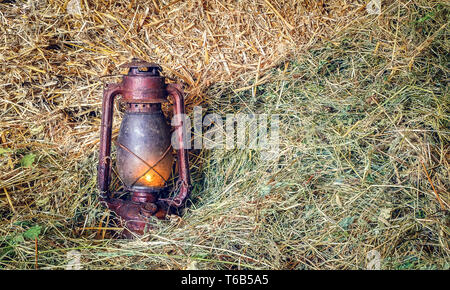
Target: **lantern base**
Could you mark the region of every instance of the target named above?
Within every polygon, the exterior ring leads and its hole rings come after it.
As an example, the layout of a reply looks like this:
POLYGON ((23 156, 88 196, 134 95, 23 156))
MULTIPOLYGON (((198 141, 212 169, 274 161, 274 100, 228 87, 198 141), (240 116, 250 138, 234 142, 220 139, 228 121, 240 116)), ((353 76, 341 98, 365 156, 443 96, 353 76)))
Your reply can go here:
POLYGON ((152 218, 155 217, 159 219, 165 219, 167 212, 162 203, 157 201, 157 195, 154 193, 136 192, 132 192, 130 201, 116 198, 108 198, 103 200, 111 211, 113 211, 119 218, 120 224, 125 228, 122 234, 122 236, 129 239, 134 237, 134 235, 142 235, 152 229, 152 218))

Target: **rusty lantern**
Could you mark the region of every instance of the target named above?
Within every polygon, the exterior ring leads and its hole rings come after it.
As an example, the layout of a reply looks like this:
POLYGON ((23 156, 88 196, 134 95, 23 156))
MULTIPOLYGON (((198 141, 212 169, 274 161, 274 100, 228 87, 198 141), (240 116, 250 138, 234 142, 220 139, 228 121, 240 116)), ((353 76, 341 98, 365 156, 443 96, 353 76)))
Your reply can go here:
POLYGON ((171 130, 161 108, 161 103, 166 102, 169 95, 173 98, 173 110, 175 115, 184 114, 184 100, 181 86, 177 84, 166 84, 164 77, 160 75, 161 66, 133 58, 132 62, 121 66, 129 69, 128 74, 123 76, 121 83, 106 85, 103 96, 98 174, 98 185, 100 192, 101 201, 118 216, 127 229, 124 234, 130 238, 132 232, 142 235, 149 226, 149 220, 153 215, 161 219, 165 217, 170 208, 178 208, 182 206, 190 190, 190 176, 188 162, 188 152, 184 145, 184 135, 182 123, 176 125, 175 138, 178 142, 177 159, 179 176, 174 189, 178 193, 172 198, 165 197, 168 191, 168 181, 171 176, 174 159, 172 152, 171 137, 171 130), (116 143, 117 153, 117 171, 125 189, 129 194, 127 199, 113 197, 109 187, 111 176, 111 147, 114 98, 121 94, 121 101, 125 104, 126 110, 124 114, 116 143))

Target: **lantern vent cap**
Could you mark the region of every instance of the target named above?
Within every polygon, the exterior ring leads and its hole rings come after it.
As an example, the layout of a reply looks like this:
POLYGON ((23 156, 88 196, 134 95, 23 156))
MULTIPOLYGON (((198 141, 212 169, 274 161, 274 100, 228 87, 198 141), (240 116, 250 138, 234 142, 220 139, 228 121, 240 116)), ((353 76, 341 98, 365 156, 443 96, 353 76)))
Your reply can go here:
POLYGON ((146 61, 136 58, 132 58, 131 62, 120 65, 121 68, 129 68, 128 75, 130 76, 137 75, 142 76, 140 75, 149 76, 160 76, 160 73, 162 70, 161 66, 155 63, 146 62, 146 61))

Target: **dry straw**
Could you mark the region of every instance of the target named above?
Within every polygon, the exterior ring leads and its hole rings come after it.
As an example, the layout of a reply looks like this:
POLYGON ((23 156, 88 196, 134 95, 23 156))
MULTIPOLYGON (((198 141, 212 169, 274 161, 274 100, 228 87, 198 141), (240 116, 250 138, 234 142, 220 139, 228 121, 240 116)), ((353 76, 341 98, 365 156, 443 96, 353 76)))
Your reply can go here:
MULTIPOLYGON (((18 206, 27 202, 26 196, 12 195, 7 191, 26 193, 33 190, 55 202, 61 202, 54 194, 58 187, 62 200, 68 198, 80 179, 71 173, 66 176, 61 174, 97 150, 101 97, 104 83, 119 80, 103 76, 122 74, 116 67, 134 57, 160 63, 169 77, 185 83, 188 109, 209 101, 203 91, 213 83, 231 81, 244 86, 291 54, 303 50, 319 40, 328 37, 353 18, 363 5, 346 1, 265 1, 146 1, 72 1, 5 1, 1 5, 0 21, 1 25, 1 105, 3 109, 0 125, 2 147, 21 152, 39 152, 38 157, 48 160, 50 168, 39 170, 25 170, 15 167, 11 160, 6 162, 1 180, 8 199, 18 206)), ((259 77, 260 84, 268 78, 259 77)))

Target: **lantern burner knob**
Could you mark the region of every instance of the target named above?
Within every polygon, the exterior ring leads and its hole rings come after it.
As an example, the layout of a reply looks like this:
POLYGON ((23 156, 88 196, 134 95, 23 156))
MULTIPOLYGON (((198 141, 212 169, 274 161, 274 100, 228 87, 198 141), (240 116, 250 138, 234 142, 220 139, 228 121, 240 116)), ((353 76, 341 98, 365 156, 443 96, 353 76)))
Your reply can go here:
POLYGON ((162 70, 161 66, 155 63, 150 63, 143 60, 136 58, 134 58, 128 63, 123 64, 119 67, 124 68, 129 68, 129 70, 128 75, 131 76, 135 75, 156 76, 160 76, 160 73, 162 70))
POLYGON ((140 214, 141 214, 146 217, 149 218, 152 216, 157 212, 158 208, 154 203, 145 203, 141 205, 140 210, 140 214))

